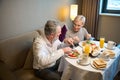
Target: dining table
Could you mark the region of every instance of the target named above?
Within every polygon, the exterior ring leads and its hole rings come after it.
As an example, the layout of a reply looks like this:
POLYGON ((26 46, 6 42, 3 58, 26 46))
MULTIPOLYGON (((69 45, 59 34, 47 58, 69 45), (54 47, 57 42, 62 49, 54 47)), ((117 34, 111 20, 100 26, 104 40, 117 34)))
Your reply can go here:
MULTIPOLYGON (((111 59, 110 57, 110 59, 105 62, 107 62, 107 66, 106 67, 101 69, 100 67, 100 69, 96 68, 92 65, 93 60, 97 58, 98 58, 98 56, 94 57, 89 57, 89 64, 85 65, 82 65, 78 64, 79 57, 77 58, 71 58, 67 56, 66 55, 61 58, 61 60, 58 70, 59 72, 63 72, 61 79, 62 80, 113 80, 115 76, 118 72, 119 70, 120 72, 120 49, 116 47, 113 49, 110 50, 113 51, 115 54, 114 58, 111 59)), ((80 44, 83 42, 81 42, 78 44, 80 45, 75 48, 77 49, 82 52, 83 52, 83 49, 80 44)), ((103 48, 99 49, 102 51, 107 50, 107 43, 105 43, 103 48)), ((99 41, 92 41, 98 46, 99 46, 99 41)), ((100 55, 102 53, 101 51, 100 55)))

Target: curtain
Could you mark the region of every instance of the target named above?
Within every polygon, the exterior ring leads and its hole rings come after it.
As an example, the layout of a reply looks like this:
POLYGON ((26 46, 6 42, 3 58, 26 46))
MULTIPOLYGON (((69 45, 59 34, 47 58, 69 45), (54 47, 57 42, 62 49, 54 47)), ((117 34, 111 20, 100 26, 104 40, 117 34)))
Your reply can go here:
POLYGON ((85 16, 86 18, 85 28, 87 29, 89 33, 91 33, 93 37, 97 38, 98 30, 98 24, 99 16, 99 12, 100 0, 82 0, 82 3, 81 14, 85 16))

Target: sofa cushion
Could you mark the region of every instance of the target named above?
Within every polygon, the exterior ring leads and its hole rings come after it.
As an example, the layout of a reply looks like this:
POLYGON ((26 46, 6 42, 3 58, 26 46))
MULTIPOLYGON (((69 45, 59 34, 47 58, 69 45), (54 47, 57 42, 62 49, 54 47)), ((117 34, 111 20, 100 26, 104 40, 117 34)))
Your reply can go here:
POLYGON ((1 41, 0 42, 0 60, 4 61, 5 63, 6 64, 11 67, 9 68, 12 70, 16 70, 22 68, 26 59, 27 55, 27 54, 29 50, 32 45, 33 38, 37 37, 38 35, 39 37, 39 33, 36 31, 32 31, 34 32, 30 32, 16 37, 9 39, 1 41))
MULTIPOLYGON (((23 67, 23 69, 33 69, 33 50, 32 45, 28 53, 27 57, 25 61, 25 63, 23 67)), ((36 30, 39 34, 39 36, 42 34, 40 29, 36 30)), ((34 37, 34 39, 35 39, 35 38, 34 37)))
POLYGON ((0 61, 0 80, 16 80, 16 78, 14 74, 13 73, 6 64, 2 61, 0 61), (7 77, 6 78, 6 76, 7 76, 7 77))
POLYGON ((34 71, 31 69, 32 70, 27 70, 21 69, 16 71, 15 70, 15 75, 16 75, 18 80, 43 80, 39 78, 34 75, 34 71))
POLYGON ((67 30, 66 25, 64 25, 61 30, 61 35, 60 33, 59 39, 62 43, 63 41, 65 38, 65 37, 67 30))
POLYGON ((33 69, 33 51, 32 47, 31 47, 28 53, 27 57, 25 61, 25 63, 23 67, 23 69, 33 69))

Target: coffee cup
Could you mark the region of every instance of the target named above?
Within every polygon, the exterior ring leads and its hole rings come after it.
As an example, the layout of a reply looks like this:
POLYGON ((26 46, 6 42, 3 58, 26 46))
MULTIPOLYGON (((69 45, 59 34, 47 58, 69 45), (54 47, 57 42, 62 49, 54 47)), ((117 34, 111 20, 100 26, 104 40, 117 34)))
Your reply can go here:
POLYGON ((80 63, 86 63, 88 60, 88 55, 84 54, 79 57, 80 63))
POLYGON ((114 41, 108 41, 107 46, 108 49, 114 49, 116 44, 114 41))

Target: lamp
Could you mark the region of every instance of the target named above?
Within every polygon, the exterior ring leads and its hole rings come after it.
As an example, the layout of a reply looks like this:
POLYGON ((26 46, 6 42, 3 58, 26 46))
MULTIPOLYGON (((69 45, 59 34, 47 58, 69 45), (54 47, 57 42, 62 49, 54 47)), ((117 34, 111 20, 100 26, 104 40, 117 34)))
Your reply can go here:
POLYGON ((72 4, 70 7, 70 19, 73 20, 75 20, 73 19, 77 16, 78 10, 78 5, 76 4, 72 4))
POLYGON ((57 13, 58 11, 57 15, 59 20, 63 22, 67 19, 69 11, 67 6, 61 6, 60 8, 59 6, 57 13))

